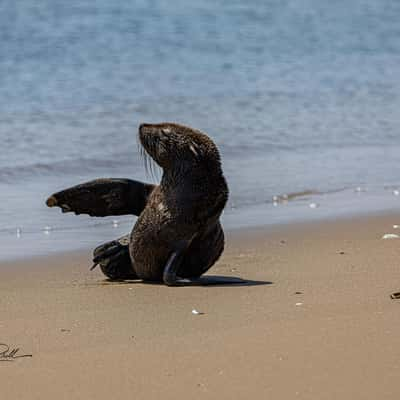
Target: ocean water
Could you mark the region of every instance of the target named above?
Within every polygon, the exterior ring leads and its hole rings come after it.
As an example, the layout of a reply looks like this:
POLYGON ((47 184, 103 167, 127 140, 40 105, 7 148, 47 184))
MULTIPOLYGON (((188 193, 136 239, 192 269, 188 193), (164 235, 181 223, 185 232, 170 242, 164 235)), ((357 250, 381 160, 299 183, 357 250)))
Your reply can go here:
POLYGON ((399 186, 400 124, 400 3, 395 0, 326 1, 322 0, 186 1, 173 0, 113 1, 5 0, 0 3, 0 194, 0 259, 22 257, 95 245, 128 232, 135 218, 123 217, 102 219, 62 214, 45 206, 44 201, 50 193, 95 177, 128 177, 150 181, 158 178, 146 175, 137 144, 137 126, 143 122, 175 121, 205 130, 219 146, 231 193, 230 201, 223 218, 225 226, 229 228, 388 210, 400 208, 399 186))

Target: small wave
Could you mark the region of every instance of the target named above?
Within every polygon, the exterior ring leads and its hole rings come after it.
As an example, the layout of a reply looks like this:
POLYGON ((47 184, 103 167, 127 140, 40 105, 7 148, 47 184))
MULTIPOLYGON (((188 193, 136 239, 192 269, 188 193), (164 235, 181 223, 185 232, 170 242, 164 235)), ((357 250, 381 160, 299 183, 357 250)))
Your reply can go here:
POLYGON ((275 197, 276 201, 280 201, 284 200, 288 201, 300 199, 305 199, 309 198, 313 196, 319 196, 338 193, 343 192, 352 188, 344 187, 341 188, 322 191, 318 190, 306 190, 294 192, 290 192, 286 194, 282 194, 273 197, 273 202, 275 197))
POLYGON ((322 193, 321 192, 316 190, 302 190, 304 191, 294 192, 282 195, 275 196, 273 197, 277 199, 275 200, 288 200, 286 201, 294 200, 298 198, 302 198, 307 197, 314 195, 318 195, 322 193))
POLYGON ((41 163, 35 163, 23 165, 11 166, 0 168, 0 183, 11 183, 18 180, 39 176, 62 176, 81 173, 84 171, 84 173, 99 170, 125 168, 128 164, 131 168, 135 160, 130 156, 121 154, 113 156, 113 159, 79 158, 53 162, 41 163))
POLYGON ((281 193, 274 195, 267 199, 263 198, 256 199, 252 199, 248 197, 234 197, 230 199, 228 203, 227 210, 241 209, 249 207, 259 206, 263 204, 275 204, 277 203, 284 204, 289 202, 304 201, 308 200, 314 197, 318 197, 323 196, 349 191, 356 191, 357 187, 343 187, 327 190, 306 189, 298 191, 285 193, 281 193))

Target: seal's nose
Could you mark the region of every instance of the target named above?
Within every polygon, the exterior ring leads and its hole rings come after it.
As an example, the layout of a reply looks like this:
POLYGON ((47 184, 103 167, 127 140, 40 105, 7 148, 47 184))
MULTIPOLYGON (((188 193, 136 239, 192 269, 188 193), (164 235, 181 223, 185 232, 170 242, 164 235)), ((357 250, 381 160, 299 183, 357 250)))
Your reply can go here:
POLYGON ((141 125, 140 123, 139 129, 139 133, 144 133, 144 132, 147 127, 151 126, 151 124, 146 123, 142 123, 141 125))

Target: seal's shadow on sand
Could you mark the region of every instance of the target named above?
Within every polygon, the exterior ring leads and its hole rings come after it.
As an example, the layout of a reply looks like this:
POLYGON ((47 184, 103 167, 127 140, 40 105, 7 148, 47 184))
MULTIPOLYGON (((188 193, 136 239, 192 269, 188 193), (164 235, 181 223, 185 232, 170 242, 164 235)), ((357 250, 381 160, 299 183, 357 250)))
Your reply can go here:
MULTIPOLYGON (((228 276, 223 276, 207 275, 201 277, 198 282, 189 284, 185 287, 194 286, 209 286, 220 287, 231 286, 229 287, 248 286, 270 285, 274 283, 270 281, 263 281, 251 280, 228 276)), ((123 280, 119 281, 106 279, 100 282, 101 285, 114 285, 135 284, 137 283, 149 285, 163 285, 163 282, 153 282, 137 280, 123 280)))

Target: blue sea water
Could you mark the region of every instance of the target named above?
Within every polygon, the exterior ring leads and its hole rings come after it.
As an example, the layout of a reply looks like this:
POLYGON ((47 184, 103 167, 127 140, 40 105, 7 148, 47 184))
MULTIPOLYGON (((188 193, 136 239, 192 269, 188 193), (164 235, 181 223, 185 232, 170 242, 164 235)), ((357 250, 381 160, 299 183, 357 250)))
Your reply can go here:
POLYGON ((400 196, 395 195, 400 183, 398 163, 400 152, 400 3, 395 0, 327 1, 323 0, 185 1, 179 0, 115 1, 3 0, 0 4, 0 194, 0 259, 92 246, 129 231, 133 221, 130 217, 100 219, 60 214, 43 203, 49 194, 76 183, 101 176, 127 177, 148 180, 138 150, 136 135, 138 125, 143 122, 177 121, 204 130, 218 143, 232 197, 223 218, 227 227, 282 222, 354 213, 399 209, 400 196), (303 192, 287 201, 274 202, 273 196, 303 192))

